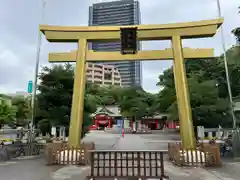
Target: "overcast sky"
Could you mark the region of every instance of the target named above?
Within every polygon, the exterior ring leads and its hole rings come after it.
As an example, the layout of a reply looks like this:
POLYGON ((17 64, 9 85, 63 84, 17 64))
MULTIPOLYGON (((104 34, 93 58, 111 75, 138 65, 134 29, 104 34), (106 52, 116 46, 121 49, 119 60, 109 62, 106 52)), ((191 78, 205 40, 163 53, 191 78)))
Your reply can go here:
MULTIPOLYGON (((37 45, 38 27, 39 23, 57 25, 87 25, 88 21, 88 7, 91 3, 102 2, 101 0, 46 0, 45 19, 41 23, 41 0, 0 0, 0 77, 0 93, 13 93, 17 91, 27 91, 27 87, 28 81, 34 79, 34 66, 36 59, 37 45)), ((212 19, 217 18, 217 5, 216 0, 140 0, 141 20, 143 24, 156 24, 171 23, 189 21, 196 21, 206 19, 212 19)), ((240 4, 240 0, 221 0, 222 10, 222 15, 225 17, 224 30, 227 48, 235 43, 235 39, 231 32, 232 29, 240 25, 240 15, 237 15, 237 8, 240 4)), ((158 75, 171 66, 172 61, 161 61, 149 62, 143 62, 143 86, 145 90, 155 92, 160 89, 156 86, 158 75)), ((215 54, 218 55, 223 51, 219 32, 214 38, 197 40, 184 41, 184 47, 201 48, 215 48, 215 54)), ((43 43, 41 47, 41 55, 40 57, 41 65, 48 65, 47 58, 48 52, 67 51, 76 49, 76 44, 58 44, 48 43, 43 36, 43 43)), ((170 47, 170 42, 165 41, 163 42, 151 42, 143 43, 143 50, 160 49, 170 47)))

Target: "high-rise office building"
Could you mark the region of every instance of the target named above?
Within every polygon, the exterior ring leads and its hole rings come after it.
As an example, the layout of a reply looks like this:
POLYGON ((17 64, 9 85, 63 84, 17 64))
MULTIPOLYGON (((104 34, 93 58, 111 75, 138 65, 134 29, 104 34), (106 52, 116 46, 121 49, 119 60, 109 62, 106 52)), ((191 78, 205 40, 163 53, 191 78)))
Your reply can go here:
MULTIPOLYGON (((127 25, 135 25, 140 24, 140 9, 138 1, 130 0, 122 0, 120 1, 116 1, 100 3, 96 3, 89 7, 89 26, 94 26, 127 25)), ((142 72, 141 61, 124 61, 120 62, 103 62, 108 64, 113 65, 119 70, 121 77, 122 82, 122 86, 126 86, 139 85, 141 86, 142 76, 142 72)), ((120 51, 121 43, 119 42, 94 42, 89 45, 90 49, 97 51, 120 51)), ((141 50, 140 43, 138 44, 138 49, 141 50)))

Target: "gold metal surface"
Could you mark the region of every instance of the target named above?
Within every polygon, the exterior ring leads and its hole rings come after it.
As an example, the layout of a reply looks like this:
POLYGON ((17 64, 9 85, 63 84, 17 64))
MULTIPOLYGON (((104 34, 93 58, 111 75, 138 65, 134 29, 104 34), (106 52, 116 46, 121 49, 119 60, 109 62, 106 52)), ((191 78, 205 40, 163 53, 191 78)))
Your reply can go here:
POLYGON ((94 31, 92 32, 105 31, 117 31, 121 29, 119 28, 137 27, 138 30, 145 30, 164 29, 172 29, 189 27, 204 26, 214 25, 218 24, 220 25, 224 22, 223 18, 220 18, 216 19, 206 20, 187 22, 180 23, 162 24, 145 24, 137 25, 109 26, 64 26, 44 25, 40 25, 40 31, 44 32, 47 31, 66 31, 73 32, 80 31, 89 32, 94 31))
POLYGON ((182 139, 184 147, 187 149, 193 149, 195 146, 194 130, 193 129, 192 116, 190 103, 189 98, 189 93, 188 89, 187 80, 185 69, 185 65, 184 60, 182 46, 181 37, 177 36, 173 36, 172 39, 172 45, 174 57, 174 69, 175 67, 174 76, 175 82, 177 82, 176 89, 176 94, 178 98, 178 108, 180 111, 180 129, 182 137, 186 138, 182 139))
MULTIPOLYGON (((102 52, 87 51, 86 60, 91 62, 98 61, 120 61, 124 60, 129 61, 129 60, 134 61, 139 59, 148 61, 149 60, 169 60, 174 58, 172 49, 170 47, 169 49, 161 50, 144 51, 140 51, 136 54, 133 54, 123 55, 119 52, 102 52)), ((194 59, 199 58, 203 59, 205 58, 214 57, 214 49, 197 49, 185 48, 184 47, 183 52, 185 59, 194 59)), ((49 53, 49 59, 48 57, 49 62, 76 62, 76 51, 70 51, 72 52, 58 53, 49 53)))
POLYGON ((92 26, 74 27, 54 26, 44 25, 40 25, 40 29, 45 35, 49 42, 76 42, 80 39, 86 39, 89 41, 94 41, 99 40, 103 41, 105 40, 112 41, 116 41, 120 40, 120 27, 137 27, 138 31, 137 35, 139 40, 171 40, 172 35, 177 35, 183 37, 184 39, 191 38, 208 37, 212 37, 216 32, 218 27, 223 23, 223 19, 216 19, 212 20, 209 20, 193 22, 183 23, 177 23, 161 25, 148 25, 126 26, 92 26))
POLYGON ((78 41, 78 46, 76 66, 74 82, 73 97, 72 104, 71 117, 69 133, 69 138, 68 143, 70 147, 80 147, 80 143, 81 139, 80 137, 82 132, 83 117, 84 107, 84 101, 85 81, 85 74, 86 60, 85 62, 86 56, 87 46, 87 42, 84 38, 78 41))
POLYGON ((190 149, 195 148, 195 141, 193 127, 191 110, 189 98, 187 81, 184 63, 184 59, 204 58, 213 57, 213 49, 198 49, 182 48, 181 39, 195 38, 210 37, 214 36, 219 26, 223 23, 223 19, 217 19, 213 20, 209 20, 194 22, 159 25, 148 25, 126 26, 108 26, 76 27, 66 27, 58 26, 40 25, 40 29, 45 35, 49 42, 79 42, 78 52, 74 51, 67 53, 49 53, 49 62, 77 62, 74 86, 72 110, 70 127, 69 144, 72 146, 78 146, 80 142, 80 135, 82 131, 84 99, 85 77, 85 65, 86 61, 112 61, 135 60, 149 60, 174 59, 174 76, 176 91, 180 123, 182 141, 185 149, 190 149), (100 41, 120 41, 120 27, 138 27, 138 40, 172 40, 172 48, 170 49, 150 51, 141 51, 134 55, 121 55, 120 52, 96 52, 87 50, 87 42, 100 41))
POLYGON ((178 105, 180 104, 178 102, 182 101, 181 100, 180 95, 179 97, 179 92, 181 88, 181 82, 178 81, 177 78, 174 77, 179 74, 178 71, 178 69, 175 62, 173 60, 173 65, 172 69, 173 67, 174 79, 175 87, 176 95, 176 99, 178 107, 178 114, 180 121, 178 122, 180 122, 179 126, 180 125, 180 133, 181 137, 185 137, 183 135, 182 129, 183 130, 181 127, 184 127, 181 124, 185 124, 184 123, 181 119, 185 119, 183 117, 183 113, 182 115, 183 112, 181 108, 183 107, 178 105))

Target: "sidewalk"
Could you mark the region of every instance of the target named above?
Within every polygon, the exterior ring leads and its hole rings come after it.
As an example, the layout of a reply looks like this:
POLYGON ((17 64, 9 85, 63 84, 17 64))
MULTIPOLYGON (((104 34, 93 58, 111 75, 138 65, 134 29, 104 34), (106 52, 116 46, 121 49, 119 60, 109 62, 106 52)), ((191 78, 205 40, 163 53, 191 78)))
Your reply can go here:
MULTIPOLYGON (((220 168, 216 169, 206 169, 198 167, 196 168, 179 167, 174 165, 170 162, 166 160, 164 163, 165 165, 165 169, 166 175, 168 175, 169 176, 171 180, 238 180, 240 176, 240 163, 227 163, 220 168)), ((167 141, 165 137, 160 137, 165 135, 159 135, 157 142, 153 143, 148 143, 152 141, 148 138, 144 137, 144 135, 136 135, 126 134, 124 138, 120 138, 114 148, 114 149, 119 150, 153 150, 153 149, 157 150, 161 149, 161 150, 166 148, 167 141)))
POLYGON ((130 134, 125 134, 125 136, 118 139, 118 140, 114 146, 114 149, 117 150, 147 150, 147 148, 145 144, 145 140, 140 137, 139 135, 133 134, 134 135, 130 134))
MULTIPOLYGON (((166 175, 168 175, 170 179, 171 180, 237 180, 240 178, 233 178, 231 174, 225 174, 225 172, 215 172, 206 170, 202 168, 195 168, 179 167, 175 166, 170 162, 165 161, 165 167, 166 175)), ((66 179, 73 180, 85 180, 85 177, 89 174, 90 170, 90 167, 85 167, 69 166, 65 166, 57 171, 52 175, 52 179, 55 180, 68 180, 66 179)))
POLYGON ((226 164, 225 162, 221 168, 212 168, 206 169, 207 171, 216 176, 223 179, 223 180, 227 179, 225 180, 236 180, 240 179, 240 162, 226 162, 226 164))
POLYGON ((99 150, 102 150, 113 149, 113 147, 118 141, 120 137, 120 135, 118 134, 114 134, 106 133, 103 131, 95 131, 93 132, 88 134, 83 138, 83 142, 93 142, 95 144, 95 148, 99 150))
MULTIPOLYGON (((174 165, 170 162, 166 160, 164 162, 166 175, 170 176, 170 180, 240 180, 240 163, 235 162, 233 163, 225 163, 222 168, 210 169, 206 169, 198 167, 197 168, 179 167, 174 165)), ((105 148, 108 143, 111 144, 115 142, 113 149, 118 150, 153 150, 166 149, 168 138, 170 141, 172 137, 168 136, 168 134, 157 134, 156 138, 154 135, 149 135, 127 134, 123 137, 111 135, 104 135, 104 133, 101 135, 99 133, 97 138, 94 134, 95 142, 102 138, 98 136, 105 136, 106 140, 110 142, 104 142, 105 148), (152 141, 157 140, 157 141, 153 143, 148 143, 152 141)), ((62 180, 66 179, 75 180, 85 180, 85 177, 90 173, 90 167, 86 167, 66 166, 59 170, 54 173, 53 180, 62 180)), ((100 141, 101 143, 104 141, 100 141)))
MULTIPOLYGON (((237 176, 236 172, 234 173, 228 173, 224 170, 225 168, 225 167, 217 169, 218 170, 200 168, 200 167, 193 168, 183 167, 178 167, 171 164, 173 163, 165 161, 165 170, 167 174, 170 178, 170 180, 239 180, 240 178, 239 179, 240 176, 237 176)), ((226 165, 229 169, 230 168, 227 163, 226 165)))
POLYGON ((52 180, 86 180, 86 176, 88 176, 90 171, 90 167, 89 166, 81 167, 76 166, 72 165, 68 165, 70 166, 66 166, 58 170, 52 174, 52 180))
MULTIPOLYGON (((86 176, 89 174, 90 168, 86 166, 82 167, 72 165, 66 166, 46 166, 44 159, 38 158, 17 159, 13 161, 0 164, 0 180, 17 180, 21 179, 28 180, 33 180, 31 179, 40 180, 85 180, 86 176)), ((219 168, 203 169, 205 168, 191 168, 174 166, 172 163, 166 160, 164 162, 166 175, 170 176, 170 180, 240 180, 240 162, 228 162, 224 163, 223 167, 219 168)), ((128 134, 123 138, 119 138, 119 136, 113 136, 110 134, 106 135, 99 133, 89 135, 88 140, 93 140, 98 143, 99 147, 102 149, 107 149, 110 145, 115 144, 114 149, 119 150, 151 150, 153 149, 158 150, 166 146, 165 140, 167 135, 163 134, 159 134, 159 138, 160 142, 154 143, 146 143, 150 140, 150 136, 147 138, 138 135, 134 135, 128 134)))

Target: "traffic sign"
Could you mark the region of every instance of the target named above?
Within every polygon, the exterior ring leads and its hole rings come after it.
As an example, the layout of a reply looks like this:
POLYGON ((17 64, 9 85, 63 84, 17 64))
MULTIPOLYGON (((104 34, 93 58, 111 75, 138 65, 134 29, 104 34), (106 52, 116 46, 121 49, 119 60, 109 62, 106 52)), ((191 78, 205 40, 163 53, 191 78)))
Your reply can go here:
POLYGON ((28 84, 28 93, 32 93, 33 85, 33 81, 29 81, 28 84))

